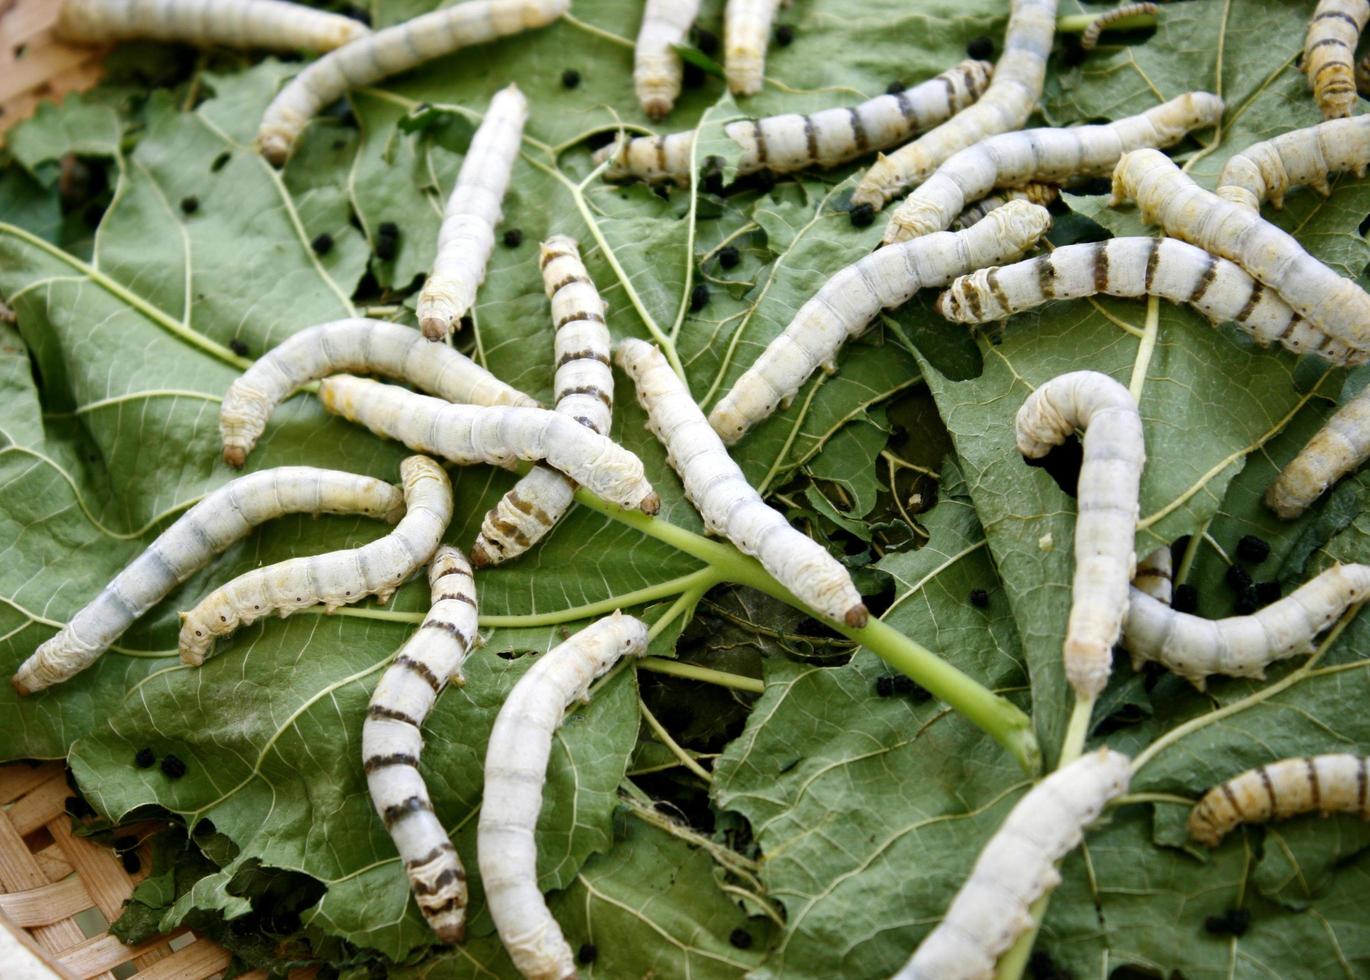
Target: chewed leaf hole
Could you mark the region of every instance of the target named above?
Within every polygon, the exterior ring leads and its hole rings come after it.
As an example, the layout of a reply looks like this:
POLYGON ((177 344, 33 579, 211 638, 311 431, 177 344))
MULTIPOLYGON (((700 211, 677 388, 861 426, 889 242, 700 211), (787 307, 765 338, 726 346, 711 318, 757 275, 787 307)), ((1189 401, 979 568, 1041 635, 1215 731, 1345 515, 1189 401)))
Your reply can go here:
POLYGON ((1082 462, 1083 449, 1079 436, 1074 435, 1054 448, 1046 455, 1037 459, 1023 459, 1028 466, 1044 468, 1061 490, 1072 498, 1076 497, 1080 469, 1082 462))

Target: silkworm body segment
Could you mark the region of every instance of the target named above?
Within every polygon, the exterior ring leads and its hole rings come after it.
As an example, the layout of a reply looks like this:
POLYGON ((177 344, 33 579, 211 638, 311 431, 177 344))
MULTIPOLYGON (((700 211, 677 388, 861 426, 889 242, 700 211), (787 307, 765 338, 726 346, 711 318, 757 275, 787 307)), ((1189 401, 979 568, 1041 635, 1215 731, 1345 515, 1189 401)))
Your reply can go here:
POLYGON ((1290 131, 1251 146, 1227 159, 1219 178, 1216 193, 1219 197, 1252 210, 1259 210, 1261 203, 1268 198, 1276 208, 1282 207, 1284 194, 1291 186, 1309 186, 1325 197, 1330 193, 1330 175, 1350 171, 1362 178, 1370 161, 1370 115, 1344 119, 1335 119, 1310 127, 1290 131))
POLYGON ((1280 473, 1265 495, 1265 504, 1280 517, 1290 520, 1298 517, 1334 483, 1363 464, 1370 456, 1370 385, 1367 385, 1332 415, 1323 427, 1280 473))
POLYGON ((637 97, 645 113, 652 119, 661 119, 669 113, 682 88, 683 62, 672 46, 684 42, 698 11, 698 0, 646 0, 643 17, 636 41, 634 60, 634 81, 637 97))
POLYGON ((1357 97, 1353 63, 1359 37, 1370 17, 1370 4, 1365 0, 1319 0, 1306 34, 1303 56, 1303 69, 1306 73, 1316 101, 1325 119, 1350 116, 1357 97))
POLYGON ((1249 770, 1208 791, 1191 812, 1187 825, 1192 838, 1209 847, 1216 847, 1227 833, 1242 823, 1261 823, 1316 811, 1324 815, 1334 812, 1354 813, 1370 820, 1370 798, 1367 793, 1367 758, 1350 754, 1328 754, 1319 756, 1284 759, 1249 770))
POLYGON ((139 38, 252 49, 329 51, 368 35, 370 30, 356 19, 316 10, 302 4, 268 0, 62 0, 56 30, 61 38, 74 43, 105 44, 118 40, 139 38))
POLYGON ((727 0, 725 11, 724 30, 725 77, 730 91, 738 95, 751 95, 759 92, 762 86, 766 53, 774 17, 781 0, 727 0))

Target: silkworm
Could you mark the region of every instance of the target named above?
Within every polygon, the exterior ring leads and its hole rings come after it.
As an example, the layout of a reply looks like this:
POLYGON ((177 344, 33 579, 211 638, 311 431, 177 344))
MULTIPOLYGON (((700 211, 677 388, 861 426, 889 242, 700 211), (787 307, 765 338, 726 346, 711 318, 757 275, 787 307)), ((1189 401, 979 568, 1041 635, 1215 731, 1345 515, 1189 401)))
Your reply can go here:
POLYGON ((417 451, 438 454, 460 465, 483 463, 510 467, 517 460, 543 460, 604 499, 651 514, 659 510, 660 500, 645 478, 642 462, 632 453, 565 415, 541 409, 455 405, 389 385, 340 374, 321 383, 320 397, 326 410, 365 426, 378 435, 402 442, 417 451))
POLYGON ((1212 126, 1222 117, 1223 100, 1206 92, 1189 92, 1138 115, 1106 124, 1063 128, 1043 128, 1003 133, 987 138, 952 155, 892 212, 882 240, 886 243, 902 241, 947 228, 970 201, 978 200, 998 187, 1036 181, 1061 182, 1071 178, 1109 175, 1124 152, 1144 146, 1169 146, 1194 129, 1212 126))
POLYGON ((908 962, 895 974, 895 980, 992 980, 997 960, 1034 922, 1029 906, 1061 881, 1055 864, 1081 842, 1085 828, 1096 820, 1107 803, 1126 792, 1131 778, 1129 757, 1105 748, 1077 759, 1044 778, 1017 803, 978 857, 970 876, 954 898, 940 924, 928 934, 908 962))
POLYGON ((649 636, 645 623, 616 611, 612 616, 598 620, 536 660, 511 691, 494 722, 485 756, 483 799, 477 829, 478 864, 489 910, 501 939, 515 965, 525 977, 541 980, 563 980, 577 976, 573 952, 547 907, 537 883, 537 854, 534 834, 542 804, 542 793, 553 737, 568 706, 588 699, 589 685, 623 657, 644 655, 649 636))
MULTIPOLYGON (((898 93, 881 95, 853 106, 828 109, 805 115, 790 113, 758 119, 737 120, 724 125, 724 132, 741 150, 736 164, 739 177, 764 170, 774 173, 789 173, 813 166, 834 167, 872 151, 894 146, 974 102, 986 86, 992 67, 988 62, 968 60, 918 85, 898 93)), ((604 175, 609 181, 633 178, 653 182, 670 181, 682 186, 689 185, 695 130, 662 135, 637 137, 605 146, 595 153, 596 163, 612 160, 604 175)))
POLYGON ((1350 116, 1356 99, 1356 90, 1353 64, 1355 51, 1361 33, 1370 19, 1370 4, 1364 0, 1319 0, 1305 37, 1302 68, 1307 76, 1323 118, 1328 119, 1350 116))
POLYGON ((1155 295, 1172 302, 1192 305, 1213 323, 1233 322, 1263 347, 1275 342, 1295 353, 1314 353, 1335 364, 1358 364, 1366 359, 1366 351, 1348 348, 1341 340, 1333 339, 1293 310, 1277 293, 1246 273, 1240 266, 1176 239, 1132 237, 1059 247, 1050 254, 1000 267, 985 268, 956 279, 936 300, 936 310, 950 321, 971 324, 997 321, 1053 300, 1066 300, 1101 294, 1127 298, 1155 295))
POLYGON ((264 114, 257 135, 257 145, 263 156, 273 164, 283 164, 304 127, 321 109, 343 97, 350 90, 374 84, 384 78, 413 69, 421 63, 464 48, 552 23, 570 8, 570 0, 470 0, 412 18, 332 52, 309 65, 277 94, 264 114))
MULTIPOLYGON (((1132 586, 1158 603, 1168 607, 1172 598, 1173 578, 1173 568, 1171 550, 1167 545, 1154 550, 1139 561, 1132 579, 1132 586)), ((1125 620, 1124 633, 1127 629, 1125 620)))
POLYGON ((1267 664, 1314 651, 1313 639, 1333 625, 1346 609, 1370 595, 1370 565, 1349 564, 1333 566, 1285 597, 1252 614, 1214 621, 1175 611, 1134 589, 1123 626, 1123 642, 1137 670, 1145 661, 1157 662, 1204 690, 1207 676, 1218 675, 1263 679, 1267 664))
POLYGON ((397 378, 450 401, 484 405, 536 407, 537 403, 448 346, 428 343, 420 333, 402 325, 370 319, 352 318, 325 323, 296 333, 254 363, 230 386, 221 405, 220 422, 224 460, 233 466, 241 466, 259 438, 276 406, 301 386, 339 372, 366 372, 397 378))
POLYGON ((512 84, 496 94, 470 144, 445 209, 432 268, 417 299, 417 314, 423 334, 430 340, 440 340, 459 327, 462 318, 474 303, 478 286, 484 281, 487 264, 494 246, 494 228, 502 214, 501 207, 517 157, 528 112, 528 102, 516 85, 512 84))
POLYGON ((822 615, 857 629, 865 625, 869 614, 846 568, 811 538, 791 526, 784 516, 766 505, 741 472, 685 387, 656 346, 631 338, 618 345, 616 362, 635 382, 638 400, 648 415, 648 426, 666 448, 668 461, 681 478, 686 496, 700 513, 709 532, 728 538, 739 550, 758 559, 779 582, 822 615))
POLYGON ((183 614, 178 646, 183 663, 200 666, 217 639, 272 613, 284 618, 302 609, 321 604, 327 613, 375 594, 383 604, 408 577, 432 557, 451 518, 453 505, 450 481, 440 465, 424 456, 412 456, 402 461, 400 471, 406 511, 389 535, 360 547, 293 559, 248 571, 211 592, 188 613, 183 614))
POLYGON ((832 373, 841 344, 861 334, 882 308, 893 308, 909 300, 919 289, 947 284, 956 275, 1022 254, 1048 231, 1051 217, 1044 208, 1022 201, 1013 201, 987 215, 984 220, 961 232, 944 232, 877 250, 834 274, 802 307, 780 335, 768 345, 712 410, 708 421, 728 445, 736 442, 755 424, 769 416, 781 403, 787 403, 818 367, 832 373))
POLYGON ((698 12, 699 0, 646 0, 642 22, 636 41, 634 60, 634 82, 637 97, 646 115, 653 119, 661 119, 670 112, 681 89, 684 64, 672 46, 684 43, 690 27, 698 12))
POLYGON ((1057 0, 1012 0, 1003 53, 994 69, 993 80, 979 100, 939 126, 887 156, 881 156, 863 176, 852 196, 853 204, 869 204, 877 210, 904 188, 917 185, 953 154, 992 135, 1020 129, 1035 108, 1040 97, 1055 30, 1057 0))
POLYGON ((1367 797, 1367 758, 1351 754, 1328 754, 1319 756, 1282 759, 1247 771, 1208 791, 1191 812, 1187 827, 1192 838, 1209 847, 1216 847, 1227 833, 1241 823, 1262 823, 1316 811, 1325 816, 1333 812, 1355 813, 1370 820, 1370 802, 1367 797))
MULTIPOLYGON (((579 256, 577 242, 561 234, 541 244, 540 259, 544 288, 550 298, 554 332, 556 410, 603 436, 609 433, 614 385, 610 364, 611 340, 604 320, 605 306, 579 256)), ((472 547, 472 561, 479 567, 497 564, 522 554, 549 532, 571 506, 575 484, 561 472, 546 466, 535 466, 484 517, 479 535, 472 547)))
POLYGON ((362 731, 362 759, 374 807, 392 837, 405 868, 416 903, 441 942, 454 943, 463 940, 467 899, 466 874, 461 861, 434 809, 418 766, 423 744, 421 726, 449 680, 462 684, 461 665, 477 640, 477 595, 469 564, 456 547, 440 546, 428 568, 432 604, 423 622, 382 675, 371 698, 362 731))
POLYGON ((1138 2, 1123 5, 1101 13, 1094 18, 1082 33, 1080 39, 1081 50, 1089 51, 1095 48, 1102 32, 1110 26, 1127 18, 1145 14, 1156 15, 1160 9, 1155 2, 1138 2))
POLYGON ((11 685, 22 695, 57 684, 87 668, 137 620, 171 591, 258 525, 287 513, 359 514, 394 523, 404 514, 404 499, 398 488, 384 481, 349 473, 309 467, 280 467, 242 476, 209 493, 156 538, 151 545, 119 573, 92 602, 80 609, 57 634, 39 646, 11 678, 11 685))
POLYGON ((1313 126, 1290 131, 1266 141, 1257 143, 1228 158, 1219 177, 1216 195, 1251 210, 1259 210, 1261 203, 1268 198, 1276 208, 1282 207, 1284 193, 1292 186, 1309 186, 1323 196, 1330 194, 1329 175, 1350 170, 1362 178, 1370 161, 1370 117, 1362 116, 1346 119, 1335 119, 1313 126))
POLYGON ((1055 184, 1037 183, 1033 182, 1018 188, 1006 189, 980 199, 963 210, 952 223, 951 230, 961 231, 979 222, 991 212, 1014 200, 1024 200, 1047 208, 1059 199, 1060 189, 1055 184))
POLYGON ((724 25, 724 71, 729 90, 735 95, 751 95, 759 92, 762 86, 766 52, 771 32, 773 18, 781 0, 727 0, 724 25))
POLYGON ((1066 677, 1079 698, 1093 700, 1105 688, 1111 667, 1113 644, 1117 641, 1128 604, 1130 583, 1135 569, 1134 541, 1139 504, 1139 483, 1145 456, 1141 419, 1135 402, 1128 389, 1104 374, 1080 370, 1055 377, 1034 391, 1020 408, 1015 421, 1016 446, 1027 458, 1041 458, 1079 429, 1084 429, 1083 456, 1078 482, 1071 611, 1063 650, 1066 677))
POLYGON ((1282 519, 1291 520, 1300 515, 1334 483, 1363 464, 1370 456, 1370 386, 1366 386, 1333 414, 1323 427, 1283 469, 1265 495, 1265 504, 1282 519))
POLYGON ((1293 237, 1267 222, 1257 214, 1199 187, 1168 158, 1155 149, 1138 149, 1123 156, 1113 176, 1114 203, 1128 196, 1136 200, 1144 220, 1161 225, 1168 235, 1196 244, 1212 253, 1234 261, 1264 285, 1273 289, 1295 310, 1319 329, 1360 352, 1370 344, 1370 296, 1352 281, 1340 276, 1308 254, 1293 237))
POLYGON ((182 42, 196 45, 254 49, 329 51, 370 34, 369 29, 355 19, 277 0, 63 0, 55 30, 62 39, 75 43, 102 44, 128 39, 146 39, 182 42))

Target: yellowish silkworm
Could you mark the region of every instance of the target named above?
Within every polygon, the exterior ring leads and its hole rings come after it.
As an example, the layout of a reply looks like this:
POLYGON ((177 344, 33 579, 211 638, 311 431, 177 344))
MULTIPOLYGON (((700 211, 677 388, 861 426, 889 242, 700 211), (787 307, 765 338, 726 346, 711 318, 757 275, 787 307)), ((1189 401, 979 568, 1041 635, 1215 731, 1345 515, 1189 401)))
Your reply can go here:
POLYGON ((1333 415, 1323 427, 1283 469, 1265 495, 1265 504, 1282 519, 1291 520, 1298 517, 1334 483, 1361 466, 1370 456, 1370 385, 1366 385, 1333 415))
POLYGON ((1319 0, 1305 37, 1302 68, 1306 73, 1316 101, 1325 120, 1350 116, 1357 96, 1353 64, 1355 52, 1361 33, 1370 19, 1370 3, 1365 0, 1319 0))
POLYGON ((954 231, 962 231, 979 222, 991 212, 1014 200, 1023 200, 1048 208, 1060 198, 1060 188, 1053 184, 1032 182, 1020 188, 1005 189, 983 198, 970 205, 957 216, 950 227, 954 231))
POLYGON ((1226 834, 1242 823, 1262 823, 1312 812, 1325 816, 1334 812, 1358 814, 1364 819, 1370 819, 1370 798, 1367 794, 1367 758, 1351 754, 1329 754, 1317 756, 1283 759, 1247 771, 1208 791, 1191 812, 1187 827, 1192 838, 1209 847, 1216 847, 1226 834))
POLYGON ((664 118, 671 110, 681 90, 683 75, 682 59, 672 46, 684 43, 690 28, 698 12, 699 0, 646 0, 642 23, 636 40, 634 60, 634 81, 637 97, 646 115, 654 120, 664 118))
POLYGON ((451 518, 453 505, 450 481, 440 465, 425 456, 412 456, 402 461, 400 469, 406 511, 389 535, 360 547, 288 560, 246 572, 210 593, 188 613, 183 614, 178 646, 183 663, 201 665, 217 639, 272 613, 284 618, 302 609, 321 604, 329 614, 343 605, 355 603, 374 593, 384 604, 399 586, 432 557, 451 518))
POLYGON ((753 95, 762 89, 766 53, 775 14, 781 0, 727 0, 725 11, 724 32, 725 77, 730 91, 737 95, 753 95))
POLYGON ((181 42, 197 45, 252 49, 329 51, 370 34, 369 29, 355 19, 278 0, 90 0, 62 0, 55 32, 65 41, 98 45, 131 38, 181 42))
POLYGON ((1216 192, 1219 197, 1256 211, 1267 197, 1277 209, 1282 207, 1284 194, 1291 186, 1309 186, 1323 196, 1330 194, 1330 175, 1350 170, 1362 178, 1370 161, 1370 117, 1361 116, 1348 119, 1336 119, 1313 126, 1290 131, 1266 141, 1257 143, 1228 158, 1219 177, 1216 192))
MULTIPOLYGON (((1132 587, 1160 604, 1168 607, 1172 599, 1173 583, 1173 563, 1170 547, 1164 546, 1154 550, 1139 561, 1132 580, 1132 587)), ((1124 632, 1126 635, 1127 627, 1125 620, 1124 632)))
POLYGON ((1094 18, 1082 33, 1080 39, 1081 50, 1089 51, 1095 48, 1103 31, 1112 25, 1127 18, 1145 14, 1156 15, 1160 9, 1155 2, 1137 2, 1123 5, 1101 13, 1094 18))

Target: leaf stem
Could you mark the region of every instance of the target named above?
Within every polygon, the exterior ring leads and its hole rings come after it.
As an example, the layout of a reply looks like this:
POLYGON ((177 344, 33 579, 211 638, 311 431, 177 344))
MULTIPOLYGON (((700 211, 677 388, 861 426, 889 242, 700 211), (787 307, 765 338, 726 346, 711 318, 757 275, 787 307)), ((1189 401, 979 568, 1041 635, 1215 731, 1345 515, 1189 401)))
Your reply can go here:
POLYGON ((680 762, 683 766, 707 784, 712 784, 714 777, 706 770, 681 746, 675 740, 650 710, 640 696, 638 702, 639 711, 656 739, 666 747, 680 762))
POLYGON ((708 683, 747 693, 763 694, 766 686, 762 680, 735 674, 680 661, 660 657, 648 656, 637 661, 638 668, 652 672, 708 683))
MULTIPOLYGON (((1096 14, 1085 13, 1076 15, 1067 15, 1056 18, 1056 34, 1081 34, 1098 18, 1096 14)), ((1120 18, 1108 25, 1108 30, 1134 30, 1157 26, 1158 15, 1151 13, 1139 13, 1120 18)))
POLYGON ((1140 404, 1142 394, 1150 364, 1158 340, 1160 300, 1158 296, 1152 295, 1148 298, 1143 332, 1139 344, 1129 386, 1129 391, 1134 401, 1140 404))

